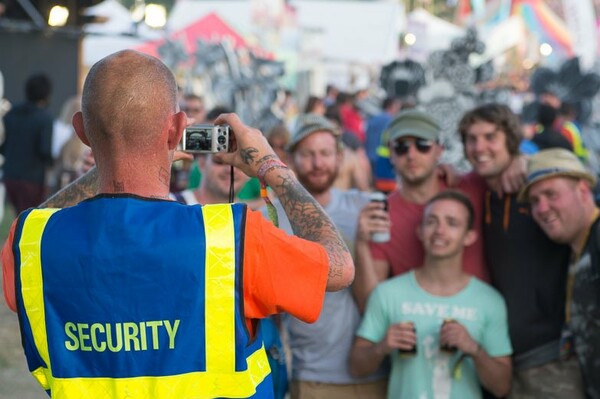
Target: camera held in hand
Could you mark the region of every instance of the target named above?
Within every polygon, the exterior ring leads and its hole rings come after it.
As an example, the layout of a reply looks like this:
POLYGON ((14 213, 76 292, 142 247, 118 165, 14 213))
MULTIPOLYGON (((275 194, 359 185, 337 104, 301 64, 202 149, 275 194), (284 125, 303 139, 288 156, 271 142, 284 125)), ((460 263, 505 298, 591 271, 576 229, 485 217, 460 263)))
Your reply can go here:
POLYGON ((229 126, 225 125, 199 124, 189 126, 184 130, 182 148, 184 152, 193 153, 208 153, 229 152, 231 145, 230 131, 229 126))

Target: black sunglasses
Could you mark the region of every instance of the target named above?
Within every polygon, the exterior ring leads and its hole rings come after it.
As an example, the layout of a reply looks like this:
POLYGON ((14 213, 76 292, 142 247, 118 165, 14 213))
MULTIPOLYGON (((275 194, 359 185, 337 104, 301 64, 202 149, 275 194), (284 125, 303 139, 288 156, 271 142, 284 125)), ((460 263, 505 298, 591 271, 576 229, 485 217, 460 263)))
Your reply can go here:
MULTIPOLYGON (((429 152, 434 145, 434 141, 421 138, 417 138, 414 140, 414 144, 418 152, 425 154, 429 152)), ((411 143, 412 141, 405 140, 401 140, 394 143, 394 151, 398 156, 402 156, 407 154, 412 144, 411 143)))

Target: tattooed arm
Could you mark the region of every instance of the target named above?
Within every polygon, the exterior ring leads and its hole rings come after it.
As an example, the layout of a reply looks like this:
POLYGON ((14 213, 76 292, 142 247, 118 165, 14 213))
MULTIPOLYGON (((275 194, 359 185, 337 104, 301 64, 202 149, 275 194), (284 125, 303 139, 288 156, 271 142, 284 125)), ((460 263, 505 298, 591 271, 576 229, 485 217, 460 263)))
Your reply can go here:
POLYGON ((296 236, 321 244, 326 250, 329 260, 329 275, 327 285, 327 291, 336 291, 350 285, 354 277, 354 265, 349 251, 332 221, 319 204, 298 181, 293 173, 288 168, 275 168, 266 173, 265 180, 279 198, 296 236))
MULTIPOLYGON (((329 261, 329 272, 327 286, 327 291, 334 291, 339 290, 350 285, 354 277, 354 266, 350 253, 337 229, 329 217, 318 203, 298 181, 293 172, 283 165, 273 165, 267 169, 264 175, 264 179, 278 197, 291 224, 296 236, 321 244, 326 251, 329 261)), ((221 153, 212 155, 217 159, 239 168, 250 176, 257 176, 258 171, 265 162, 278 159, 274 152, 261 132, 244 125, 234 113, 220 116, 214 124, 229 124, 234 132, 237 148, 233 153, 225 154, 221 153)))
POLYGON ((96 194, 98 178, 95 166, 91 170, 55 194, 39 206, 41 208, 61 208, 73 206, 86 199, 90 198, 96 194))

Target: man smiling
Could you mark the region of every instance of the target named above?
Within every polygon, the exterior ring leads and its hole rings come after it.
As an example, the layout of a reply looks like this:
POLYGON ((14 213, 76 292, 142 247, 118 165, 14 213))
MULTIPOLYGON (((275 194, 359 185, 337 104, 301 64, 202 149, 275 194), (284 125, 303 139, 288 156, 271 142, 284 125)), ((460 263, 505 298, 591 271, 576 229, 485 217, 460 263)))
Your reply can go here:
POLYGON ((563 354, 564 357, 573 355, 573 348, 581 366, 586 394, 588 398, 600 398, 600 303, 598 299, 598 292, 600 276, 600 266, 598 257, 599 245, 599 210, 594 200, 592 188, 597 183, 597 177, 586 170, 575 154, 564 149, 549 149, 534 155, 530 160, 528 167, 528 183, 521 194, 530 201, 533 218, 553 241, 569 245, 573 254, 570 266, 566 308, 566 321, 563 337, 573 337, 572 345, 567 346, 572 350, 563 354))
POLYGON ((509 329, 514 352, 515 377, 510 398, 522 398, 537 397, 550 398, 581 397, 581 387, 577 362, 559 360, 560 339, 564 318, 565 285, 569 255, 568 247, 554 243, 547 238, 531 217, 526 206, 518 202, 515 195, 508 194, 501 196, 497 193, 501 174, 508 168, 512 160, 519 155, 518 149, 521 138, 521 131, 518 119, 507 106, 498 104, 486 104, 467 112, 460 121, 459 128, 467 158, 472 165, 475 172, 485 180, 487 187, 484 204, 484 241, 486 261, 490 271, 492 283, 504 297, 507 305, 509 329))
MULTIPOLYGON (((295 317, 285 317, 285 324, 289 333, 289 339, 292 355, 292 374, 291 399, 380 399, 385 398, 387 369, 382 368, 360 378, 353 377, 349 370, 348 358, 354 334, 360 320, 360 315, 349 288, 331 295, 325 295, 320 316, 314 324, 308 324, 295 317)), ((331 218, 351 249, 357 228, 357 216, 365 208, 376 208, 378 204, 370 204, 368 193, 355 190, 342 191, 333 186, 344 153, 339 130, 325 118, 314 114, 304 114, 299 117, 288 147, 290 164, 300 182, 331 218)), ((278 210, 280 227, 290 234, 296 234, 282 209, 282 202, 276 200, 275 205, 278 210)), ((382 211, 382 228, 389 229, 388 217, 382 211)), ((373 233, 376 226, 370 225, 367 229, 373 233)))
MULTIPOLYGON (((386 133, 389 134, 390 160, 401 183, 388 197, 389 216, 392 224, 390 241, 385 243, 371 243, 367 235, 356 237, 356 277, 353 288, 359 307, 364 308, 368 296, 375 286, 389 277, 401 274, 421 265, 424 258, 424 251, 416 233, 416 229, 421 219, 425 205, 432 197, 447 188, 446 181, 439 175, 437 166, 444 148, 440 142, 441 128, 431 117, 421 110, 412 109, 403 111, 391 122, 386 133)), ((468 195, 475 209, 474 229, 481 234, 482 220, 482 201, 484 186, 481 180, 476 174, 471 173, 461 177, 456 187, 468 195)), ((464 263, 465 271, 485 281, 489 280, 484 260, 483 243, 479 238, 474 244, 466 248, 464 254, 464 263)), ((367 213, 365 217, 374 216, 367 213)))
POLYGON ((463 250, 477 240, 477 234, 473 228, 474 216, 473 206, 465 195, 449 189, 433 197, 426 205, 418 233, 425 252, 425 259, 422 267, 388 280, 377 286, 370 297, 364 318, 358 330, 351 354, 351 370, 357 375, 364 375, 376 369, 389 354, 392 362, 388 398, 400 399, 429 398, 459 399, 481 398, 480 384, 500 398, 508 393, 511 379, 511 350, 506 322, 506 307, 500 295, 491 287, 463 271, 463 250))

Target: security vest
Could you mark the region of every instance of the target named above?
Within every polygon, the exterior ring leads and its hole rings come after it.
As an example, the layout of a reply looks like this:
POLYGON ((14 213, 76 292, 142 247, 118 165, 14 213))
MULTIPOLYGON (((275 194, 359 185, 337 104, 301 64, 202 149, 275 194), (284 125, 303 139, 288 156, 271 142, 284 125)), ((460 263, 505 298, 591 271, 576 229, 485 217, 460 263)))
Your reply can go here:
POLYGON ((53 398, 66 399, 176 399, 272 397, 270 371, 260 332, 253 339, 247 329, 243 307, 243 241, 246 207, 240 204, 188 206, 168 201, 146 199, 129 195, 117 196, 100 195, 71 208, 29 210, 20 215, 14 237, 15 275, 18 312, 25 353, 30 371, 53 398))

